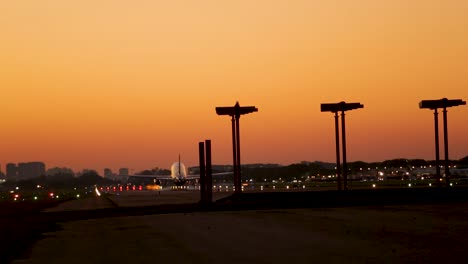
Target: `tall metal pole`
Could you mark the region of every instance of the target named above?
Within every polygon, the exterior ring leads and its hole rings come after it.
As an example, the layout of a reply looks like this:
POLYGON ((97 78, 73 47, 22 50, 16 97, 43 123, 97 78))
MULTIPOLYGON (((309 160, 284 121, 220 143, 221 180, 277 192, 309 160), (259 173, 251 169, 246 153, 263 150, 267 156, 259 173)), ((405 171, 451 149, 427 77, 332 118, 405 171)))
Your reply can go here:
POLYGON ((235 193, 241 193, 241 180, 242 182, 241 173, 240 148, 240 137, 239 120, 241 115, 257 112, 259 110, 253 106, 249 106, 241 107, 237 101, 234 107, 216 107, 216 113, 219 115, 227 115, 231 116, 232 120, 233 147, 234 181, 235 193))
POLYGON ((236 114, 236 132, 237 154, 237 180, 236 193, 241 193, 241 182, 242 180, 241 175, 240 148, 240 132, 239 123, 240 115, 236 114))
POLYGON ((238 178, 237 170, 237 153, 236 148, 237 150, 236 135, 236 128, 235 117, 234 115, 230 116, 233 118, 231 119, 232 125, 232 140, 233 158, 233 174, 234 172, 233 178, 234 188, 237 188, 237 176, 238 178))
POLYGON ((212 203, 212 192, 213 188, 212 179, 212 167, 211 148, 211 140, 205 140, 206 156, 206 185, 207 189, 206 194, 206 202, 208 203, 212 203))
POLYGON ((206 203, 206 186, 205 175, 206 177, 205 170, 205 155, 204 151, 205 147, 204 146, 204 142, 199 142, 199 157, 200 177, 200 187, 201 203, 204 204, 206 203))
POLYGON ((342 142, 343 160, 343 168, 342 175, 343 173, 344 190, 348 190, 347 174, 347 170, 346 151, 346 141, 345 122, 345 111, 342 111, 341 116, 342 120, 342 142))
POLYGON ((335 112, 335 124, 336 144, 336 160, 337 165, 336 170, 337 178, 338 190, 342 190, 341 168, 340 159, 340 152, 339 133, 339 117, 338 112, 335 112))
POLYGON ((445 170, 446 186, 449 187, 450 187, 450 178, 449 163, 448 144, 448 136, 447 117, 447 111, 445 106, 443 110, 443 112, 444 138, 444 142, 445 162, 445 170))
POLYGON ((435 142, 436 162, 436 170, 437 186, 440 187, 441 187, 441 181, 440 166, 439 147, 439 132, 438 115, 438 111, 436 107, 434 110, 434 114, 435 134, 435 142))

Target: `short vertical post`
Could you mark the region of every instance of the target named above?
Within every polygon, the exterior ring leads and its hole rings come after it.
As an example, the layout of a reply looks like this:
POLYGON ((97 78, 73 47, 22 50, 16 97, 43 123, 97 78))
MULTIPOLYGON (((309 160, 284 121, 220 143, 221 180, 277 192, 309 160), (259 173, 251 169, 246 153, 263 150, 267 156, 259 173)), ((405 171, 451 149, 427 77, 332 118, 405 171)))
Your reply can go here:
POLYGON ((206 175, 205 170, 205 152, 204 154, 205 149, 204 142, 199 142, 199 160, 200 180, 200 189, 201 201, 200 199, 201 204, 205 204, 207 200, 206 199, 206 183, 205 179, 206 175))
POLYGON ((212 192, 213 188, 212 177, 212 165, 211 146, 211 140, 205 140, 206 156, 206 201, 208 204, 212 203, 212 192))

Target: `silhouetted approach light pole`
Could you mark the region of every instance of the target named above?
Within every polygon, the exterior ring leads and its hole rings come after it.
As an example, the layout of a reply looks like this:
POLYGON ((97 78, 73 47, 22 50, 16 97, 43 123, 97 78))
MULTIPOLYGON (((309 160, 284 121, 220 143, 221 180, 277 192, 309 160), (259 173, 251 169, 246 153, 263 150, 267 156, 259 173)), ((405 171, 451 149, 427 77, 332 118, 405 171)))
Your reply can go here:
POLYGON ((359 103, 351 103, 341 102, 339 103, 325 103, 321 104, 321 112, 331 112, 335 114, 335 124, 336 146, 337 174, 337 180, 338 190, 342 190, 342 185, 340 159, 339 129, 338 112, 341 112, 342 130, 342 144, 343 166, 343 172, 342 170, 343 178, 343 185, 344 190, 348 190, 347 177, 347 172, 346 149, 346 144, 345 121, 345 111, 347 111, 365 107, 359 103))
POLYGON ((251 106, 241 107, 237 101, 233 107, 216 107, 216 113, 219 115, 227 115, 231 116, 232 128, 233 159, 234 181, 235 193, 241 193, 241 174, 240 151, 240 137, 239 120, 241 115, 257 112, 259 110, 255 106, 251 106))
POLYGON ((434 116, 435 138, 436 166, 436 170, 437 186, 441 187, 441 180, 439 154, 439 148, 438 113, 438 109, 441 108, 443 109, 443 115, 444 137, 445 166, 446 187, 450 187, 450 173, 449 169, 448 146, 448 139, 447 116, 447 108, 462 105, 466 105, 466 101, 460 99, 456 99, 450 100, 446 98, 436 100, 422 100, 419 104, 420 109, 429 109, 434 110, 434 116))

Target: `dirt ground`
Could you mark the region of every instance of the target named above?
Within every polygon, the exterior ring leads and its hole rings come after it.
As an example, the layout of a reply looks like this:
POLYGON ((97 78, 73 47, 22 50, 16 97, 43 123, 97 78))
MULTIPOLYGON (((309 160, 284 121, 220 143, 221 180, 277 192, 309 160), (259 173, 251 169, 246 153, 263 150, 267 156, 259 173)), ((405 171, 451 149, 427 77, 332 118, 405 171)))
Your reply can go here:
POLYGON ((18 259, 12 263, 146 263, 154 262, 175 263, 365 263, 467 263, 468 229, 468 202, 431 205, 425 204, 328 208, 276 209, 161 214, 104 218, 66 222, 59 224, 61 230, 46 233, 44 238, 34 245, 30 256, 25 259, 18 259))

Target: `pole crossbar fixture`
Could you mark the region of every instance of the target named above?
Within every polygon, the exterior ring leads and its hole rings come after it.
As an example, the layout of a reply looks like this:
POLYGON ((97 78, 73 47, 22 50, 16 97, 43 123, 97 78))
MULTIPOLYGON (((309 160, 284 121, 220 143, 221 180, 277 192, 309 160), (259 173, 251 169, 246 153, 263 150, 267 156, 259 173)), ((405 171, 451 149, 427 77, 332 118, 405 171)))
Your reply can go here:
POLYGON ((231 116, 232 130, 233 157, 234 182, 235 193, 241 193, 241 174, 240 151, 240 137, 239 120, 241 115, 257 112, 259 110, 254 106, 249 106, 241 107, 237 101, 233 107, 216 107, 216 113, 219 115, 226 115, 231 116))
POLYGON ((423 109, 427 109, 434 110, 434 117, 435 139, 436 165, 436 170, 437 186, 441 188, 442 182, 441 184, 442 178, 440 172, 439 144, 439 140, 438 109, 443 109, 443 116, 444 138, 444 146, 445 162, 444 164, 445 168, 445 172, 446 186, 450 188, 450 173, 449 168, 448 145, 448 137, 447 114, 447 108, 452 107, 463 105, 466 105, 466 102, 461 99, 451 99, 444 98, 437 100, 422 100, 419 104, 419 108, 423 109))
POLYGON ((334 113, 335 120, 336 152, 336 157, 337 163, 336 170, 338 190, 342 190, 342 184, 344 190, 348 190, 347 175, 346 147, 346 142, 345 119, 345 111, 347 111, 362 108, 365 106, 360 103, 347 103, 343 101, 338 103, 325 103, 321 104, 321 112, 330 112, 334 113), (342 146, 343 168, 341 171, 340 158, 340 153, 339 130, 339 123, 338 119, 339 117, 338 113, 341 112, 342 134, 342 146), (341 183, 343 179, 343 184, 341 183))

